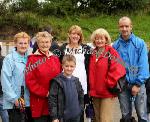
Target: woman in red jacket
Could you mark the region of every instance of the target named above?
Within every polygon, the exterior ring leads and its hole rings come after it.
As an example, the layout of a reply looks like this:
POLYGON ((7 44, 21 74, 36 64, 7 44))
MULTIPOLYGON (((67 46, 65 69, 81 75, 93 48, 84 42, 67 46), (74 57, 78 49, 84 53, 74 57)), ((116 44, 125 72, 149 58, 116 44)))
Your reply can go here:
POLYGON ((125 70, 124 66, 116 59, 120 59, 119 54, 110 46, 109 46, 111 42, 111 39, 108 32, 105 29, 101 28, 94 31, 91 36, 91 39, 95 47, 95 48, 91 56, 90 57, 89 71, 90 91, 90 96, 94 97, 93 98, 93 102, 96 120, 96 122, 112 122, 113 120, 113 115, 112 117, 113 111, 111 110, 113 110, 112 106, 113 106, 114 99, 111 98, 115 97, 115 95, 111 93, 109 89, 115 87, 117 83, 118 79, 119 79, 125 75, 125 70))
POLYGON ((49 49, 51 45, 52 40, 52 36, 47 32, 38 32, 36 36, 37 42, 39 49, 33 54, 28 57, 28 61, 26 67, 25 73, 27 74, 25 76, 26 80, 26 84, 29 90, 30 94, 30 104, 32 113, 32 117, 33 117, 35 122, 47 122, 51 120, 49 120, 48 103, 48 98, 50 85, 50 80, 60 73, 60 63, 58 57, 54 56, 52 52, 49 51, 49 49))

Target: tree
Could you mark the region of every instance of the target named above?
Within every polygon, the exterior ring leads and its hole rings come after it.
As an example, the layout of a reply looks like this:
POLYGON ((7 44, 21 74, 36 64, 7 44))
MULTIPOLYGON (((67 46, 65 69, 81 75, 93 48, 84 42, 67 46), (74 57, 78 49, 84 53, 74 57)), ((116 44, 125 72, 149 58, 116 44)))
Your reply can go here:
POLYGON ((69 0, 60 0, 62 1, 58 0, 45 0, 47 1, 43 4, 42 9, 43 7, 42 12, 42 14, 47 15, 63 16, 65 16, 73 14, 74 7, 73 6, 75 5, 72 4, 73 2, 69 0))
POLYGON ((11 3, 10 7, 13 12, 26 11, 37 12, 39 9, 39 5, 38 0, 17 0, 19 1, 12 2, 12 5, 11 3))

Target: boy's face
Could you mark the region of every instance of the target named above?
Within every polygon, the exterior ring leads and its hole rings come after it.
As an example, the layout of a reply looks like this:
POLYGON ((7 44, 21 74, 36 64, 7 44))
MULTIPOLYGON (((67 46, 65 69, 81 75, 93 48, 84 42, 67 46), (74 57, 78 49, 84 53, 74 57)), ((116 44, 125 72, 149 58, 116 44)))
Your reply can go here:
POLYGON ((72 75, 73 72, 75 68, 76 64, 72 61, 67 61, 62 65, 63 71, 64 69, 64 74, 65 76, 69 76, 72 75))

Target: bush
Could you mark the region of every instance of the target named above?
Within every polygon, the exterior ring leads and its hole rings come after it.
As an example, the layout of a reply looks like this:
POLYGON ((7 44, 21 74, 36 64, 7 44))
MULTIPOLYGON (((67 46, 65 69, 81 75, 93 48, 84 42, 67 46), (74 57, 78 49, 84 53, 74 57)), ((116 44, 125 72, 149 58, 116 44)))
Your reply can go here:
POLYGON ((24 30, 37 31, 40 27, 41 24, 45 22, 44 21, 43 17, 40 17, 36 14, 28 12, 18 12, 20 13, 13 14, 11 13, 6 15, 2 17, 0 17, 0 26, 6 27, 4 26, 10 26, 14 27, 18 30, 24 30))
POLYGON ((110 14, 108 15, 115 13, 119 11, 125 11, 129 13, 132 12, 139 10, 144 9, 144 7, 150 2, 147 0, 98 0, 100 1, 94 0, 89 0, 87 10, 88 11, 90 10, 91 12, 96 14, 97 13, 101 13, 110 14))
POLYGON ((46 2, 42 4, 41 10, 40 14, 47 16, 48 15, 53 15, 58 17, 62 17, 67 16, 73 14, 73 6, 71 1, 69 0, 60 0, 62 1, 56 0, 51 0, 50 2, 46 2))
POLYGON ((35 12, 39 11, 40 7, 39 9, 40 6, 38 2, 38 0, 20 0, 16 1, 9 5, 10 10, 13 12, 20 12, 24 11, 25 12, 26 11, 35 12))

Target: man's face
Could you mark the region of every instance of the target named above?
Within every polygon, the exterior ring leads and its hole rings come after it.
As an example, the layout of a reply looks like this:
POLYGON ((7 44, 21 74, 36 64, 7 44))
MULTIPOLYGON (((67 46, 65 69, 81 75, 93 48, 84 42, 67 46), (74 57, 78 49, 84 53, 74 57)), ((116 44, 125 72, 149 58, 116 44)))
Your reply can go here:
POLYGON ((128 19, 122 19, 124 20, 120 20, 119 23, 119 28, 121 35, 124 40, 128 40, 129 37, 131 33, 132 29, 132 25, 130 20, 128 19))

